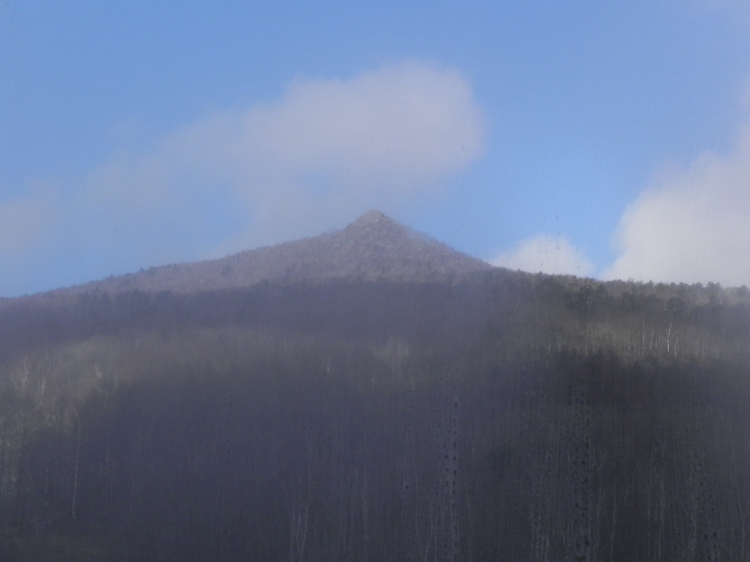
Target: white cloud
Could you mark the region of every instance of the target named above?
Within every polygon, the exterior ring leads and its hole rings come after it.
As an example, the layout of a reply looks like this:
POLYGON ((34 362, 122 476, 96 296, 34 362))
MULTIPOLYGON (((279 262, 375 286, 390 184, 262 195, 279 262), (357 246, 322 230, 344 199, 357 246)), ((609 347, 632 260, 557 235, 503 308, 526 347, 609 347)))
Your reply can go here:
POLYGON ((582 251, 576 248, 564 237, 560 236, 539 235, 519 243, 514 250, 503 253, 490 261, 493 265, 535 273, 540 272, 550 274, 564 274, 580 276, 589 276, 594 273, 595 267, 582 251))
POLYGON ((470 86, 458 72, 414 61, 364 73, 350 80, 295 79, 281 100, 243 109, 215 113, 168 136, 152 153, 136 158, 118 157, 94 172, 89 183, 87 199, 95 204, 107 206, 129 216, 142 210, 159 221, 168 216, 179 224, 182 216, 198 222, 212 220, 204 212, 205 202, 228 197, 237 213, 243 216, 241 228, 221 244, 219 252, 232 251, 317 232, 335 226, 372 206, 391 211, 439 188, 441 179, 469 164, 481 151, 483 132, 482 115, 473 99, 470 86))
POLYGON ((670 173, 657 181, 626 209, 618 227, 616 241, 620 256, 605 274, 606 278, 636 279, 670 282, 719 282, 725 285, 750 284, 750 170, 750 127, 741 132, 736 148, 725 156, 707 152, 700 156, 689 169, 670 173))
POLYGON ((118 153, 92 171, 80 186, 67 186, 65 200, 45 207, 37 196, 0 204, 0 259, 46 240, 56 255, 76 254, 81 272, 86 255, 96 256, 98 274, 89 266, 86 275, 106 275, 152 264, 202 258, 312 234, 340 225, 373 206, 392 213, 422 197, 439 193, 446 178, 475 159, 482 150, 483 118, 468 83, 458 71, 411 60, 364 73, 347 80, 296 79, 279 100, 238 109, 217 111, 158 140, 144 153, 118 153), (54 225, 43 217, 46 212, 60 219, 54 225))
POLYGON ((418 63, 409 63, 362 75, 353 81, 299 81, 293 84, 283 101, 275 106, 257 108, 247 114, 245 120, 245 137, 252 152, 264 153, 275 162, 305 171, 336 169, 359 180, 388 178, 397 185, 377 187, 393 190, 410 190, 437 175, 460 168, 478 152, 481 132, 480 118, 467 84, 456 71, 438 70, 418 63))

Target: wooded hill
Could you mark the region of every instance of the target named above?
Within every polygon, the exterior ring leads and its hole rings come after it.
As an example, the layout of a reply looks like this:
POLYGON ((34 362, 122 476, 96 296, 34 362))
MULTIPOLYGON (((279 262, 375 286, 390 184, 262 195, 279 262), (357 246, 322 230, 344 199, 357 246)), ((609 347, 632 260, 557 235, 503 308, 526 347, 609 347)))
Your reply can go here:
POLYGON ((375 212, 347 227, 320 238, 233 257, 237 264, 262 258, 274 264, 242 286, 241 264, 223 276, 225 262, 178 266, 96 284, 0 302, 0 561, 60 560, 511 561, 737 561, 750 559, 750 292, 745 288, 629 283, 529 274, 493 268, 417 234, 375 212), (185 274, 172 290, 147 278, 167 279, 171 269, 185 274))

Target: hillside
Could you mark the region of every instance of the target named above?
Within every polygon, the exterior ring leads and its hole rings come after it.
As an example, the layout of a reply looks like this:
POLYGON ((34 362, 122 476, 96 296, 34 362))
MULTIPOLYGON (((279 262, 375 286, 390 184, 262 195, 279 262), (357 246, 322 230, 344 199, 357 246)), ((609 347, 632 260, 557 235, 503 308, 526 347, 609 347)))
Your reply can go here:
POLYGON ((750 492, 750 292, 746 288, 600 281, 493 269, 373 212, 339 231, 209 262, 168 267, 63 291, 6 301, 0 309, 0 560, 11 562, 173 560, 477 561, 600 560, 741 560, 750 549, 746 526, 750 492))

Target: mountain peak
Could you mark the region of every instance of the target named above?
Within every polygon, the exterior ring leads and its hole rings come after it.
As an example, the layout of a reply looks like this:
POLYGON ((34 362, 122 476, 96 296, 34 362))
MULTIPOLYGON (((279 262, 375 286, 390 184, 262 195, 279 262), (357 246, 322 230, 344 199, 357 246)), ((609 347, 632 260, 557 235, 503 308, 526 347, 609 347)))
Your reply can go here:
POLYGON ((249 287, 261 282, 276 281, 322 281, 332 279, 349 279, 363 281, 436 282, 454 281, 476 271, 492 268, 489 264, 468 255, 461 253, 426 235, 417 232, 395 221, 379 211, 371 209, 346 227, 317 236, 242 252, 215 260, 155 267, 148 270, 94 282, 64 290, 75 294, 94 291, 116 293, 134 290, 153 292, 165 291, 186 292, 249 287))
POLYGON ((395 222, 380 211, 376 210, 371 210, 358 217, 350 226, 364 227, 379 223, 386 222, 395 222))

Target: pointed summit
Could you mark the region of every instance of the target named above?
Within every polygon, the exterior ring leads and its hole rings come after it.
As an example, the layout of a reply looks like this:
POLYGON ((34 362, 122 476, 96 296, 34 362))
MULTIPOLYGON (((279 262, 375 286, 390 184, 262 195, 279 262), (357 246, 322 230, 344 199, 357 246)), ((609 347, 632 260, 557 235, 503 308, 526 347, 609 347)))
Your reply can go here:
POLYGON ((157 267, 137 273, 120 276, 67 289, 62 291, 77 293, 99 291, 116 293, 135 289, 148 292, 170 291, 185 292, 249 287, 264 281, 322 281, 328 279, 348 279, 364 281, 438 282, 458 279, 479 270, 490 269, 490 265, 478 259, 459 252, 428 236, 416 232, 388 217, 380 211, 370 210, 345 228, 316 236, 247 251, 214 260, 157 267))
POLYGON ((392 219, 388 218, 385 214, 380 211, 376 210, 370 210, 359 217, 349 226, 365 227, 370 225, 388 221, 392 223, 394 222, 392 219))

